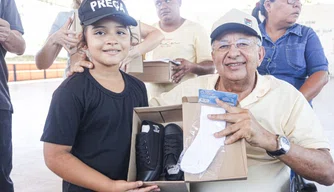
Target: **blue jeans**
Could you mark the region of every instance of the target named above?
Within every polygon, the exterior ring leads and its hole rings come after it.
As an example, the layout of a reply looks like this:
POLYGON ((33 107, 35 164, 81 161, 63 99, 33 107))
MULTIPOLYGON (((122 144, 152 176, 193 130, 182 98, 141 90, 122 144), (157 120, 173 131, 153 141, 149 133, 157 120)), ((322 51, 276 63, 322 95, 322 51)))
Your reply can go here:
POLYGON ((12 115, 11 111, 4 110, 0 110, 0 186, 1 192, 14 192, 13 183, 9 176, 12 169, 12 115))

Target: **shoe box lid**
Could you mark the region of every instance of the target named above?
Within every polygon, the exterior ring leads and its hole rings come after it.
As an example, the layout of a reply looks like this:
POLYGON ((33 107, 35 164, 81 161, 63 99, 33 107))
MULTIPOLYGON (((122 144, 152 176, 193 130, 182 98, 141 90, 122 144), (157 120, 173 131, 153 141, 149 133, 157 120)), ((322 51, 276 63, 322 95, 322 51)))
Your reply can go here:
POLYGON ((151 107, 139 107, 134 109, 134 114, 133 118, 135 118, 133 124, 139 120, 139 127, 140 125, 142 120, 149 120, 153 122, 159 123, 180 122, 182 121, 182 105, 173 105, 169 106, 151 107))
MULTIPOLYGON (((199 118, 201 104, 197 103, 198 97, 184 97, 182 105, 175 105, 155 107, 142 107, 134 109, 133 120, 131 147, 128 175, 128 181, 136 181, 136 154, 135 149, 136 135, 140 130, 142 120, 148 120, 165 125, 169 123, 176 123, 180 125, 184 133, 183 137, 185 142, 190 136, 190 131, 194 128, 192 128, 194 121, 199 118)), ((245 142, 246 141, 242 140, 233 144, 224 146, 224 152, 217 153, 217 155, 214 161, 221 161, 223 162, 220 167, 220 171, 215 175, 209 174, 202 174, 201 177, 185 173, 185 181, 156 181, 144 182, 145 185, 158 185, 162 191, 166 192, 183 191, 189 191, 189 185, 186 183, 197 182, 230 180, 247 179, 247 160, 245 142)))

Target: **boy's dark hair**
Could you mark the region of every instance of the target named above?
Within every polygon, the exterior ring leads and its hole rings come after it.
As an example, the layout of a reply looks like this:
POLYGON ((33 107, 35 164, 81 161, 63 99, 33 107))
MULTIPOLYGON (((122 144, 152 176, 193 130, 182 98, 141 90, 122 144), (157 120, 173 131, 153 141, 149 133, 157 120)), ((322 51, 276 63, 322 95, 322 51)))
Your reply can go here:
MULTIPOLYGON (((252 16, 254 16, 257 20, 260 25, 261 21, 259 17, 259 11, 266 19, 267 17, 267 12, 264 6, 264 4, 265 0, 259 0, 261 1, 257 2, 255 7, 252 11, 252 16)), ((275 2, 275 0, 268 0, 271 2, 275 2)))

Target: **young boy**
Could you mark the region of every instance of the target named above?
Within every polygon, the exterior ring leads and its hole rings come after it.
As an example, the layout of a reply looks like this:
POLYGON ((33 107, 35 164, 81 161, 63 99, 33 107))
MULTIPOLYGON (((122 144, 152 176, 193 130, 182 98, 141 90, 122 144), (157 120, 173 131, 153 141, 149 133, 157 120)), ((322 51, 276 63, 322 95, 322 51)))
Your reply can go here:
POLYGON ((84 0, 79 9, 79 17, 83 26, 82 39, 78 48, 85 51, 90 60, 94 65, 94 69, 87 69, 82 73, 78 73, 65 80, 54 93, 41 140, 44 141, 44 156, 46 164, 50 169, 63 179, 63 192, 82 191, 125 191, 133 189, 143 191, 160 190, 155 186, 140 188, 143 182, 126 182, 130 151, 133 107, 148 106, 146 89, 143 83, 135 78, 119 70, 119 64, 128 54, 131 44, 132 37, 128 25, 137 26, 136 20, 129 16, 125 6, 122 1, 116 0, 105 2, 89 0, 84 0))

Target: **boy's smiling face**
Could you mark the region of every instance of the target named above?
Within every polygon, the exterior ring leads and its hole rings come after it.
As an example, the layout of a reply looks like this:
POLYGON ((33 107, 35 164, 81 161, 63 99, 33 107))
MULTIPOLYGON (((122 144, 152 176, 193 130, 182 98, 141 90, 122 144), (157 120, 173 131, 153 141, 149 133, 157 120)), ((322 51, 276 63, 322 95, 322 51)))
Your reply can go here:
POLYGON ((97 22, 92 25, 87 26, 86 34, 87 48, 91 62, 95 65, 105 65, 103 66, 119 65, 124 59, 127 56, 130 49, 130 43, 131 39, 129 29, 120 22, 113 18, 107 17, 97 22))

